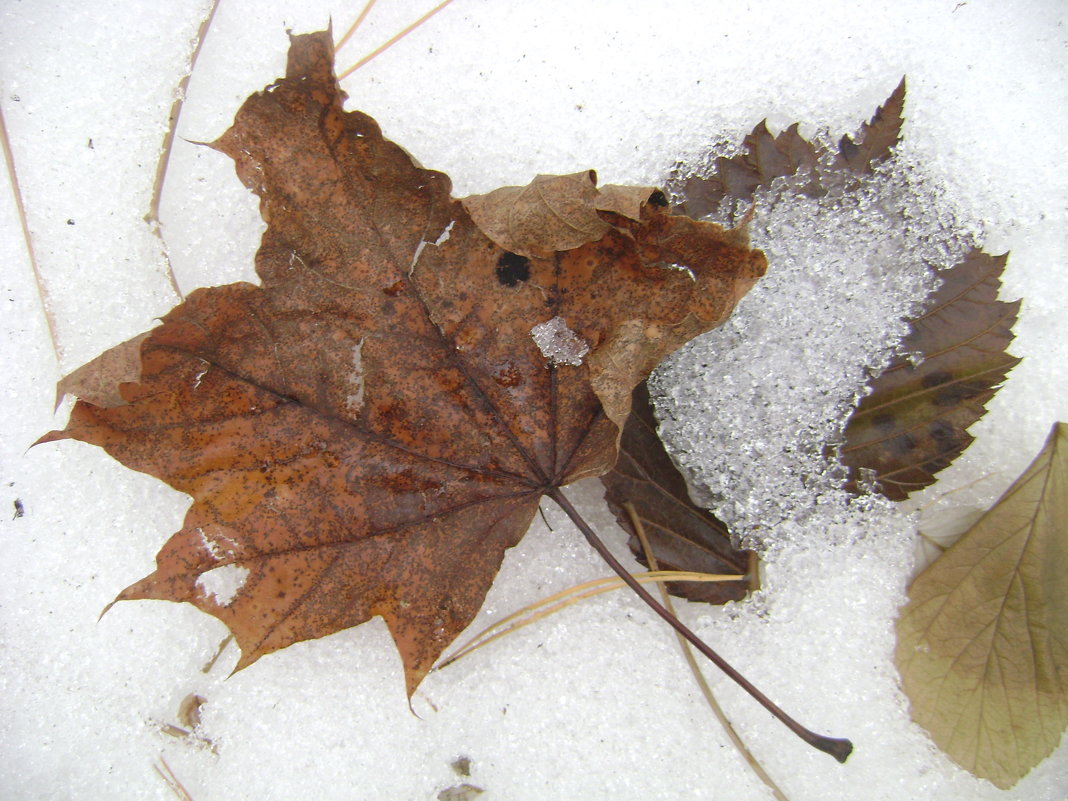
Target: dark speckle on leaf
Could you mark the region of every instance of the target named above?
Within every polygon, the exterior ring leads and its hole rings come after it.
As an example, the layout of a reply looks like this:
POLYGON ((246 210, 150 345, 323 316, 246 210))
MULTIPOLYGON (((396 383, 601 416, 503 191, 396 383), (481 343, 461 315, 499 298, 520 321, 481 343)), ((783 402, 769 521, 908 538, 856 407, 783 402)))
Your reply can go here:
POLYGON ((922 377, 921 383, 924 388, 935 388, 952 382, 953 378, 952 374, 945 370, 937 370, 922 377))
POLYGON ((879 428, 891 428, 897 424, 897 420, 893 414, 883 413, 874 416, 872 419, 872 425, 879 428))
POLYGON ((916 447, 916 443, 914 439, 907 434, 902 434, 889 441, 889 446, 896 452, 902 455, 907 455, 913 452, 916 447))

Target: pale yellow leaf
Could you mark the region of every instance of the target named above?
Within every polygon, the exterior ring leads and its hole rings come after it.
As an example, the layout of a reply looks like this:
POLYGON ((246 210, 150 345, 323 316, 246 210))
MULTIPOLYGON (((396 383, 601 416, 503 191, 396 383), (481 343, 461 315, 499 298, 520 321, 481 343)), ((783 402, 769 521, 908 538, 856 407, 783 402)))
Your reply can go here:
POLYGON ((1068 424, 1056 423, 1038 457, 984 516, 913 582, 897 626, 897 662, 914 720, 926 729, 939 747, 959 765, 1002 788, 1011 787, 1057 746, 1068 720, 1068 424))

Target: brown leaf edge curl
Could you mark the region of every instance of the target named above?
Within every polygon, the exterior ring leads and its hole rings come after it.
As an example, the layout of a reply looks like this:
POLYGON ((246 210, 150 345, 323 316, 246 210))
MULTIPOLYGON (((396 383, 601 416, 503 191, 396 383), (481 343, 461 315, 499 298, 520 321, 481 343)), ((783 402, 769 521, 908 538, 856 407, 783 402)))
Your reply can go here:
POLYGON ((757 556, 754 551, 733 549, 728 528, 712 514, 692 502, 685 480, 661 442, 646 382, 642 381, 633 391, 631 412, 620 439, 620 456, 614 468, 601 477, 608 503, 621 527, 630 534, 628 545, 637 559, 652 570, 624 504, 630 503, 641 520, 653 554, 663 570, 681 570, 714 574, 739 574, 747 577, 741 580, 726 582, 670 582, 665 586, 672 595, 696 602, 720 604, 741 599, 759 587, 757 556))
POLYGON ((529 258, 550 258, 554 252, 569 250, 600 239, 611 230, 612 225, 598 213, 609 210, 635 221, 641 220, 641 209, 658 190, 654 188, 610 185, 598 188, 596 184, 596 171, 588 171, 566 175, 538 175, 525 187, 502 187, 485 194, 468 196, 461 201, 474 222, 491 240, 505 250, 529 258))
POLYGON ((774 137, 762 120, 743 141, 742 151, 731 157, 717 157, 709 174, 691 174, 684 163, 675 164, 668 181, 680 198, 674 210, 699 220, 718 211, 724 200, 751 201, 758 190, 769 186, 775 178, 791 176, 802 170, 812 171, 812 180, 803 191, 814 198, 825 193, 819 181, 823 172, 844 172, 857 175, 871 173, 875 165, 888 158, 900 140, 907 80, 903 77, 886 101, 862 127, 855 140, 847 135, 841 137, 837 152, 827 167, 824 162, 829 155, 824 148, 805 139, 798 132, 799 124, 795 123, 774 137))
POLYGON ((902 355, 869 384, 870 394, 863 398, 847 422, 838 457, 849 473, 845 488, 856 494, 870 486, 896 502, 935 482, 935 474, 950 465, 974 439, 966 430, 986 413, 985 406, 1020 359, 1007 353, 1021 301, 1007 302, 996 300, 1008 254, 994 257, 974 248, 961 262, 942 273, 942 284, 931 296, 929 309, 911 321, 911 331, 901 345, 902 355))
POLYGON ((766 267, 763 255, 745 246, 743 234, 665 213, 655 192, 640 210, 640 221, 610 211, 600 212, 611 229, 599 239, 546 258, 526 258, 493 244, 451 194, 447 176, 422 168, 361 112, 346 112, 334 75, 330 33, 292 36, 286 76, 245 101, 232 127, 212 146, 234 158, 239 179, 259 196, 267 228, 255 262, 262 286, 241 283, 195 291, 140 343, 141 376, 118 384, 119 405, 76 403, 67 428, 42 437, 43 442, 72 438, 99 445, 128 466, 155 476, 194 498, 182 528, 161 548, 155 572, 121 592, 116 600, 153 599, 189 602, 226 623, 242 651, 237 670, 287 645, 340 631, 379 615, 385 620, 402 658, 409 697, 443 650, 475 616, 507 550, 522 538, 543 494, 583 477, 599 475, 614 463, 633 388, 667 353, 721 322, 766 267), (580 359, 559 359, 533 339, 533 330, 553 322, 589 349, 580 359))
POLYGON ((1068 425, 1056 422, 1038 456, 987 513, 913 582, 897 624, 896 660, 913 719, 929 732, 936 744, 959 765, 1003 789, 1009 789, 1058 746, 1068 720, 1068 532, 1068 425))

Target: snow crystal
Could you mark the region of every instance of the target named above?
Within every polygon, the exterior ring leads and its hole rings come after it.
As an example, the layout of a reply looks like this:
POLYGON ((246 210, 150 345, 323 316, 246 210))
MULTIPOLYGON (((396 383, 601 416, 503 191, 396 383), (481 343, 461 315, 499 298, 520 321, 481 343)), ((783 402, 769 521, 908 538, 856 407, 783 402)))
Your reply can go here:
POLYGON ((202 359, 203 365, 194 376, 193 390, 199 388, 204 376, 210 371, 210 364, 202 359))
POLYGON ((409 276, 413 273, 417 263, 427 245, 439 246, 450 239, 451 232, 456 220, 452 220, 444 229, 434 242, 430 242, 423 238, 416 246, 408 272, 409 276))
POLYGON ((917 311, 935 279, 930 267, 948 267, 963 254, 971 239, 951 232, 964 228, 902 164, 891 174, 878 174, 857 186, 852 179, 826 180, 828 194, 814 199, 799 191, 808 183, 808 175, 765 189, 756 196, 756 216, 750 228, 751 242, 767 254, 769 269, 724 325, 684 347, 658 370, 652 382, 663 434, 692 476, 698 494, 750 545, 773 539, 779 545, 829 504, 846 502, 836 489, 843 476, 828 449, 841 439, 841 429, 870 372, 885 364, 908 325, 903 320, 917 311))
POLYGON ((546 322, 535 326, 531 330, 531 334, 542 355, 554 364, 566 364, 576 366, 582 365, 583 357, 589 352, 589 345, 566 325, 566 321, 559 315, 546 322))
POLYGON ((420 257, 424 249, 428 243, 424 240, 420 240, 415 249, 408 271, 408 276, 412 275, 420 257))
POLYGON ((450 239, 451 233, 456 221, 452 219, 432 245, 436 246, 440 246, 450 239))
POLYGON ((206 551, 216 559, 220 559, 232 557, 236 551, 236 543, 230 538, 220 534, 215 536, 209 535, 203 528, 199 527, 196 530, 201 539, 201 544, 206 551))
POLYGON ((206 597, 211 597, 214 602, 222 606, 229 606, 233 601, 243 586, 250 572, 249 567, 233 564, 226 564, 203 573, 196 579, 196 585, 206 597))

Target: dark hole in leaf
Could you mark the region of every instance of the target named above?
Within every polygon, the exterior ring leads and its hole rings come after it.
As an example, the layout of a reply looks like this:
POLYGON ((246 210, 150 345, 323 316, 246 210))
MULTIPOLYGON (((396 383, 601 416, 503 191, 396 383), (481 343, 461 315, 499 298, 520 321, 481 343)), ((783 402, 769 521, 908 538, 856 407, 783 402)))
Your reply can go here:
POLYGON ((500 257, 496 271, 497 278, 503 286, 514 287, 518 282, 528 280, 530 274, 529 259, 516 253, 506 252, 500 257))

